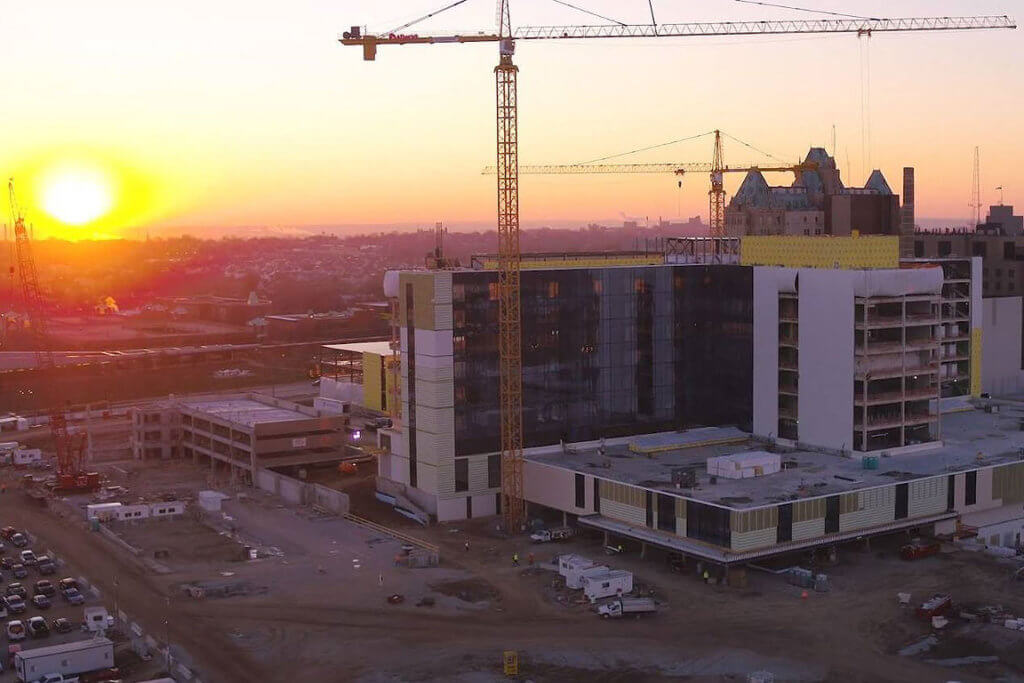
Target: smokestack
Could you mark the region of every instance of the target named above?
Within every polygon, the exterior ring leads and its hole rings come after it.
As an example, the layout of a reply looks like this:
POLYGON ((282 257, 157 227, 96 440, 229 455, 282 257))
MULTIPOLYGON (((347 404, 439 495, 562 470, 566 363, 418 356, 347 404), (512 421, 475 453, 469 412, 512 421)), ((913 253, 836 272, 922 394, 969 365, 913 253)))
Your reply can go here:
POLYGON ((903 172, 903 201, 901 215, 901 233, 904 235, 912 235, 914 232, 915 221, 914 196, 914 167, 904 167, 903 172))

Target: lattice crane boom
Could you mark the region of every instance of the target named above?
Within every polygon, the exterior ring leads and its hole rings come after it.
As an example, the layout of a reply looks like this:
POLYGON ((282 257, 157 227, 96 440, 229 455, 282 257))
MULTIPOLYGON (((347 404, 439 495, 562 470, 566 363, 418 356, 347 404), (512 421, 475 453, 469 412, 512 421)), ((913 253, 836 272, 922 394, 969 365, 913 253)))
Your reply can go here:
POLYGON ((893 32, 1017 28, 1008 16, 948 17, 877 19, 782 20, 739 22, 705 22, 662 24, 626 24, 511 27, 508 0, 497 0, 497 31, 424 35, 403 32, 410 24, 387 34, 370 34, 355 25, 338 38, 343 45, 362 47, 364 60, 375 60, 378 45, 497 42, 499 46, 499 65, 495 68, 497 119, 497 183, 499 250, 499 317, 502 488, 503 512, 507 531, 518 531, 525 523, 525 504, 522 498, 522 423, 520 309, 519 290, 520 263, 518 202, 517 69, 512 60, 515 41, 605 38, 652 38, 782 34, 847 33, 866 36, 876 32, 893 32))
MULTIPOLYGON (((57 367, 50 338, 44 300, 41 292, 29 234, 26 227, 24 215, 17 201, 13 179, 9 179, 8 194, 12 223, 14 227, 16 257, 23 301, 28 317, 37 369, 47 381, 53 381, 49 374, 57 367)), ((79 473, 77 460, 72 450, 66 417, 58 402, 50 399, 48 409, 49 426, 56 453, 58 484, 63 477, 75 478, 79 473)))

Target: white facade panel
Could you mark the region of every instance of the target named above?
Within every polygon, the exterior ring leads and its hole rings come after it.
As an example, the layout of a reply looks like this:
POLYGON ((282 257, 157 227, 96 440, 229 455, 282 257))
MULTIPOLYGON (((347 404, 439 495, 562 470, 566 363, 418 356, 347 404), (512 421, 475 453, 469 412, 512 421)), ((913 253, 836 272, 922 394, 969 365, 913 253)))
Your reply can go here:
MULTIPOLYGON (((468 484, 470 493, 479 493, 492 490, 488 486, 488 460, 486 456, 477 456, 468 458, 468 471, 469 479, 468 484)), ((476 514, 475 502, 474 504, 474 517, 476 514)))
POLYGON ((792 526, 792 541, 798 541, 807 540, 824 536, 825 532, 825 522, 824 518, 817 518, 798 522, 794 522, 792 526))
POLYGON ((452 304, 452 273, 449 271, 437 271, 434 276, 434 300, 435 304, 452 304))
POLYGON ((472 496, 472 513, 474 518, 490 516, 497 514, 497 499, 494 493, 479 495, 472 496))
POLYGON ((942 513, 947 509, 948 489, 947 478, 943 476, 921 481, 910 482, 908 488, 908 514, 910 518, 932 515, 942 513))
POLYGON ((643 508, 636 507, 605 499, 601 499, 601 515, 607 517, 619 520, 637 526, 642 527, 646 526, 646 510, 643 508))
POLYGON ((446 304, 439 304, 434 307, 434 326, 436 330, 452 330, 453 326, 453 311, 451 303, 446 304))
POLYGON ((883 487, 856 493, 859 510, 840 515, 839 531, 844 532, 868 528, 890 523, 895 521, 895 486, 883 487))
MULTIPOLYGON (((442 473, 440 469, 429 463, 425 462, 420 458, 417 458, 417 488, 429 494, 442 495, 439 479, 442 473)), ((451 488, 454 488, 452 484, 451 488)))
POLYGON ((779 291, 777 269, 754 267, 753 272, 753 379, 752 404, 753 412, 753 433, 764 436, 777 436, 778 424, 778 393, 779 291))
POLYGON ((735 551, 742 552, 767 547, 775 544, 777 537, 777 527, 772 526, 766 529, 755 531, 739 533, 735 531, 731 533, 731 548, 735 551))
POLYGON ((451 330, 433 330, 415 329, 415 348, 418 366, 420 362, 419 356, 452 356, 454 351, 453 340, 453 334, 451 330))
POLYGON ((466 519, 466 505, 465 498, 442 499, 437 500, 437 517, 440 522, 466 519))
POLYGON ((454 434, 433 434, 416 429, 416 452, 418 461, 432 464, 451 463, 454 458, 454 434))
POLYGON ((417 402, 416 407, 416 426, 418 431, 428 432, 434 434, 449 434, 454 435, 454 407, 440 408, 428 407, 417 402))
POLYGON ((982 391, 994 394, 1005 394, 1019 392, 1024 384, 1024 374, 1021 370, 1022 331, 1022 297, 988 297, 982 300, 982 391))
POLYGON ((454 385, 450 382, 435 382, 417 381, 416 386, 416 404, 421 407, 450 408, 454 406, 454 385))
MULTIPOLYGON (((563 468, 551 467, 528 460, 524 464, 524 497, 532 503, 575 514, 590 514, 594 512, 593 503, 593 477, 585 476, 585 508, 575 507, 575 472, 563 468)), ((601 500, 601 513, 606 514, 606 505, 616 505, 613 501, 601 500)), ((641 516, 641 523, 645 522, 645 516, 641 516)))
POLYGON ((853 447, 854 339, 854 304, 852 271, 801 269, 799 273, 799 385, 798 406, 799 422, 798 437, 801 442, 837 449, 853 447))

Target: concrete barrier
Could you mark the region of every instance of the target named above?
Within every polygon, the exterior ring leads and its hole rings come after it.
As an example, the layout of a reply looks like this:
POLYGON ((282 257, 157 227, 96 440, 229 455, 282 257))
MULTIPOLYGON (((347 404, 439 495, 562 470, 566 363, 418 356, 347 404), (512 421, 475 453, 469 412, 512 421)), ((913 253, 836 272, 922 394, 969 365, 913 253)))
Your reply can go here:
POLYGON ((341 515, 349 514, 349 499, 348 495, 340 491, 318 484, 311 484, 314 503, 336 514, 341 515))
POLYGON ((259 469, 255 480, 258 488, 278 496, 290 503, 297 505, 317 505, 340 516, 348 513, 349 507, 349 499, 348 495, 340 491, 322 485, 304 482, 266 469, 259 469))

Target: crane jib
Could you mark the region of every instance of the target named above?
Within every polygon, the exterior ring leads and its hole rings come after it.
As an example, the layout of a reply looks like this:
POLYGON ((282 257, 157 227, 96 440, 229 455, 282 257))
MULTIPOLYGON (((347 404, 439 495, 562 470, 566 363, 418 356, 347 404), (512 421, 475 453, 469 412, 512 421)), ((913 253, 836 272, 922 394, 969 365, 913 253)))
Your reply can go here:
MULTIPOLYGON (((842 20, 775 20, 732 22, 702 22, 652 25, 644 24, 524 26, 514 29, 511 37, 516 40, 608 38, 651 38, 806 33, 864 33, 994 29, 1017 29, 1015 21, 1007 16, 898 18, 873 20, 852 19, 842 20)), ((440 35, 401 34, 396 33, 356 35, 348 32, 339 39, 344 45, 387 44, 497 42, 503 39, 498 34, 485 32, 440 35)))

